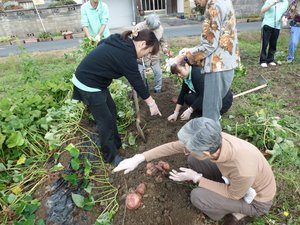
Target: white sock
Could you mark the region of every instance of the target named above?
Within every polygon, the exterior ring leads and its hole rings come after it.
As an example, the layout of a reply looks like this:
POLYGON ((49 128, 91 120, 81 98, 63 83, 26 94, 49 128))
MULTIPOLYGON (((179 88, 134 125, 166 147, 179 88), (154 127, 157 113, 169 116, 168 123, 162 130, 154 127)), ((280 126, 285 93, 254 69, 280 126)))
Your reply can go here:
POLYGON ((232 214, 237 220, 241 220, 242 218, 246 217, 246 215, 238 213, 232 213, 232 214))

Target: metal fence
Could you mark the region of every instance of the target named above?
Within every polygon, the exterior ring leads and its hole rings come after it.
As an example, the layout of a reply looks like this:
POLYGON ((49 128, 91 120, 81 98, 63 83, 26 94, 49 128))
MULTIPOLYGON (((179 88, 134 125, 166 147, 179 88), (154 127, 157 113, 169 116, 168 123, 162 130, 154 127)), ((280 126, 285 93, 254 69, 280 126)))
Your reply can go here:
POLYGON ((147 13, 153 12, 166 14, 167 12, 167 5, 166 1, 168 0, 140 0, 141 2, 141 7, 144 12, 147 13))

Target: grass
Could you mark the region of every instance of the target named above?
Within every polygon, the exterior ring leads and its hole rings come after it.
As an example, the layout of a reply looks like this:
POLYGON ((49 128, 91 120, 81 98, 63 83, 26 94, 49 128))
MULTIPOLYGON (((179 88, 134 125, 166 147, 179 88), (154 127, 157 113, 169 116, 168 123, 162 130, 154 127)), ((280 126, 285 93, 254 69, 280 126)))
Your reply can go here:
MULTIPOLYGON (((300 194, 300 165, 299 152, 300 116, 299 112, 300 106, 299 98, 300 88, 299 78, 300 74, 299 70, 300 58, 299 51, 296 51, 296 58, 292 64, 288 64, 284 63, 288 50, 289 34, 289 30, 283 30, 280 35, 278 42, 277 53, 277 58, 283 64, 274 68, 261 69, 258 63, 260 46, 260 32, 251 32, 239 33, 239 43, 242 62, 246 70, 246 74, 240 76, 236 76, 232 85, 232 89, 235 93, 239 93, 257 85, 255 80, 258 75, 263 75, 268 81, 268 87, 261 90, 235 99, 232 107, 228 113, 223 116, 222 121, 223 127, 228 126, 235 127, 237 123, 242 124, 246 124, 246 118, 263 109, 267 114, 280 118, 280 123, 283 127, 292 131, 288 138, 294 141, 295 147, 283 153, 273 161, 272 166, 276 177, 278 192, 273 207, 268 215, 256 219, 252 224, 258 225, 267 224, 300 224, 300 208, 299 204, 300 194)), ((18 56, 12 56, 0 59, 0 98, 4 98, 13 90, 20 87, 24 84, 24 78, 20 72, 26 70, 26 65, 30 68, 27 76, 35 72, 39 79, 45 80, 76 68, 77 63, 64 57, 63 51, 54 51, 45 53, 33 54, 29 55, 27 61, 29 64, 24 65, 24 61, 18 56)), ((169 43, 175 55, 184 47, 191 47, 198 44, 199 37, 182 37, 169 39, 169 43)))
POLYGON ((73 61, 65 59, 63 51, 52 51, 54 52, 33 54, 27 55, 27 54, 21 57, 19 56, 12 56, 6 57, 1 59, 0 68, 0 98, 4 98, 8 93, 9 90, 16 89, 24 84, 24 74, 24 70, 28 72, 27 76, 34 76, 34 73, 38 71, 39 75, 37 73, 39 79, 45 80, 50 79, 56 76, 60 76, 61 74, 66 73, 76 67, 75 63, 73 61))

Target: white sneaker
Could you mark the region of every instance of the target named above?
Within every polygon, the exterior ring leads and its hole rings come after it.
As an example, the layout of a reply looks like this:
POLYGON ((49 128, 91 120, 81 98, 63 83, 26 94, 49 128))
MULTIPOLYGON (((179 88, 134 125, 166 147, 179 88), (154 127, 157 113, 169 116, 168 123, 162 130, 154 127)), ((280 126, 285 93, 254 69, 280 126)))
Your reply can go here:
POLYGON ((270 62, 269 65, 274 66, 278 65, 274 62, 270 62))
POLYGON ((266 68, 269 66, 265 63, 261 63, 261 65, 260 63, 261 67, 266 68))

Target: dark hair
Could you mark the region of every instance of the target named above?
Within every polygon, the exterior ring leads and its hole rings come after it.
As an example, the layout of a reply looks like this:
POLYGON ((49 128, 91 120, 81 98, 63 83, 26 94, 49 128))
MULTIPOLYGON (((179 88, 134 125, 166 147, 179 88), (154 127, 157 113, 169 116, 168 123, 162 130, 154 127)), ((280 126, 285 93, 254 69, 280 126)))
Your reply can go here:
POLYGON ((159 49, 159 42, 155 35, 152 31, 148 29, 143 29, 145 30, 138 31, 137 36, 135 37, 132 36, 132 31, 124 31, 121 35, 121 36, 124 40, 128 40, 126 39, 130 38, 135 41, 146 41, 147 48, 148 47, 153 47, 151 54, 154 55, 158 53, 159 49))
POLYGON ((184 61, 180 62, 179 64, 175 63, 171 65, 170 70, 171 74, 178 74, 180 71, 179 67, 180 69, 180 67, 184 67, 184 66, 186 62, 184 61))

